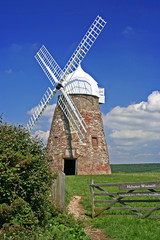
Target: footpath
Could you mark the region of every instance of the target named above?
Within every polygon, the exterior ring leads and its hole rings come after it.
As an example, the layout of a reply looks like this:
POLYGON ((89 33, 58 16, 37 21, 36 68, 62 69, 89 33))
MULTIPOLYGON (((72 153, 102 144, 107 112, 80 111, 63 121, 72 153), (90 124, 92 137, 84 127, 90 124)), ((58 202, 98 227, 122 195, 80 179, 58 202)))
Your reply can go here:
MULTIPOLYGON (((67 208, 69 213, 74 215, 75 219, 78 219, 82 221, 86 221, 87 222, 87 216, 85 215, 85 211, 83 207, 80 203, 82 197, 80 196, 73 196, 67 208)), ((85 233, 89 236, 90 236, 91 240, 115 240, 107 237, 104 231, 100 229, 96 229, 92 228, 92 226, 88 224, 86 224, 86 225, 84 229, 85 233)))

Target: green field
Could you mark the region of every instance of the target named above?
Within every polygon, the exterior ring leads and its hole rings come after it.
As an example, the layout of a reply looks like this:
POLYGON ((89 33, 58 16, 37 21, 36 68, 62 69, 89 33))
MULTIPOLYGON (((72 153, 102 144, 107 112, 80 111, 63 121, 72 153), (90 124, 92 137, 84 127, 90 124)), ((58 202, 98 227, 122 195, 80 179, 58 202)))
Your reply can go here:
POLYGON ((106 233, 108 237, 118 240, 159 240, 160 232, 160 219, 152 219, 150 218, 146 219, 142 219, 137 217, 131 216, 126 216, 121 212, 116 215, 104 216, 99 216, 93 219, 91 217, 91 196, 89 188, 89 184, 93 178, 94 183, 105 183, 128 182, 151 181, 160 181, 160 172, 155 172, 155 169, 151 172, 141 173, 125 173, 124 164, 122 170, 116 166, 116 170, 114 168, 115 166, 112 166, 112 170, 119 171, 119 173, 114 173, 110 175, 104 175, 96 176, 92 175, 88 176, 66 176, 66 205, 68 204, 72 196, 77 195, 82 196, 82 203, 86 211, 86 215, 88 216, 88 223, 92 225, 93 227, 103 229, 106 233))
POLYGON ((130 173, 147 172, 160 172, 160 163, 152 163, 148 164, 111 164, 111 169, 112 173, 124 172, 125 173, 130 173))

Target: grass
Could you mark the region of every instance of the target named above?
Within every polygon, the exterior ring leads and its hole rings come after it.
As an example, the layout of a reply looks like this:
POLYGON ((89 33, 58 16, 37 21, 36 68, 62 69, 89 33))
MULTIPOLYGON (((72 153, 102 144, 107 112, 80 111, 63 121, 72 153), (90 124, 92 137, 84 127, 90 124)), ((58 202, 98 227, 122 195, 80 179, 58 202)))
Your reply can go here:
POLYGON ((160 230, 160 219, 141 219, 137 217, 128 216, 124 216, 123 213, 115 216, 99 216, 93 219, 91 217, 91 196, 89 188, 89 184, 92 178, 94 181, 94 183, 104 183, 127 182, 152 181, 159 181, 160 177, 160 172, 135 173, 124 173, 114 173, 110 175, 101 175, 97 176, 93 175, 87 176, 66 176, 66 205, 68 204, 72 196, 77 195, 82 196, 82 203, 86 211, 86 213, 89 217, 89 222, 92 226, 97 228, 104 229, 108 236, 117 240, 159 240, 160 230))
POLYGON ((150 172, 160 172, 160 163, 151 163, 147 164, 111 164, 111 169, 112 173, 124 172, 125 173, 133 173, 150 172))

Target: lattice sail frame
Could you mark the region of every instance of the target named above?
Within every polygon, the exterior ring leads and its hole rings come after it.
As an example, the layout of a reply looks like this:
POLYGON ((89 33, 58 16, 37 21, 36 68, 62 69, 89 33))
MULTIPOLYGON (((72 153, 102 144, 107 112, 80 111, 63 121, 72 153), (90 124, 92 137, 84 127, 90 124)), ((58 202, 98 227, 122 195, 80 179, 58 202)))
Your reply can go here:
POLYGON ((62 90, 59 90, 63 93, 59 95, 58 99, 58 103, 61 109, 65 115, 69 122, 71 126, 73 131, 78 132, 78 136, 81 141, 83 142, 87 133, 87 126, 85 122, 75 105, 71 98, 62 90))
MULTIPOLYGON (((76 132, 79 139, 83 142, 87 132, 87 126, 82 117, 73 103, 71 99, 63 89, 65 86, 65 81, 69 73, 71 79, 74 72, 82 61, 89 50, 103 29, 106 23, 99 15, 96 18, 83 38, 69 60, 62 71, 62 70, 45 47, 44 44, 37 53, 35 57, 38 62, 51 83, 55 88, 52 90, 48 88, 42 99, 35 112, 32 116, 27 125, 27 128, 30 132, 38 120, 49 103, 57 91, 61 89, 62 96, 59 97, 59 104, 62 110, 70 123, 76 132), (62 85, 64 82, 64 86, 62 85)), ((69 82, 68 78, 66 82, 69 82)))
POLYGON ((34 113, 31 117, 28 123, 27 124, 27 128, 29 132, 32 130, 35 124, 38 120, 49 103, 51 99, 52 99, 56 92, 55 90, 52 90, 49 86, 42 98, 40 102, 36 108, 35 112, 34 113))
POLYGON ((40 48, 40 49, 35 56, 36 59, 40 65, 44 72, 47 76, 53 86, 55 86, 55 84, 59 82, 60 78, 63 74, 63 72, 59 65, 57 63, 53 58, 44 45, 40 48))
POLYGON ((83 38, 74 52, 65 66, 63 70, 63 74, 64 73, 60 81, 62 83, 66 78, 69 73, 71 73, 76 70, 79 65, 82 61, 89 50, 92 46, 95 41, 105 26, 106 25, 106 21, 103 20, 102 17, 98 16, 96 18, 83 38))

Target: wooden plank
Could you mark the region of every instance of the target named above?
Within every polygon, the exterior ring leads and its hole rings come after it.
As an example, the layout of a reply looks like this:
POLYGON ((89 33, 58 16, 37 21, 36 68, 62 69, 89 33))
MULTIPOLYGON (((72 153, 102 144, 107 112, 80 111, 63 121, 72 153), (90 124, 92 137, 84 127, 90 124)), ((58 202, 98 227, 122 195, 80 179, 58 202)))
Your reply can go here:
POLYGON ((110 195, 117 196, 115 195, 122 197, 160 197, 160 192, 141 192, 127 193, 129 192, 125 193, 124 192, 120 193, 112 193, 104 192, 102 193, 94 193, 94 196, 112 196, 110 195))
POLYGON ((94 206, 95 208, 94 203, 94 187, 93 186, 94 182, 95 181, 91 180, 90 190, 91 192, 92 206, 92 217, 93 219, 95 213, 94 206))
MULTIPOLYGON (((119 200, 119 204, 120 203, 124 206, 129 207, 131 206, 128 206, 125 202, 124 204, 123 200, 119 200)), ((137 215, 140 216, 143 215, 135 210, 132 211, 137 215)), ((110 194, 109 197, 110 197, 115 200, 118 199, 116 197, 110 194)), ((99 190, 105 192, 103 193, 108 193, 102 189, 103 188, 97 187, 99 190)), ((130 190, 127 192, 132 192, 135 190, 130 190)))
MULTIPOLYGON (((160 200, 158 200, 154 199, 156 200, 149 199, 151 200, 142 199, 136 200, 138 199, 134 200, 136 199, 128 200, 123 199, 122 198, 121 203, 129 202, 133 203, 131 202, 143 203, 147 202, 148 203, 156 202, 160 202, 160 200)), ((108 203, 114 201, 112 200, 94 200, 94 203, 108 203)))
POLYGON ((115 186, 119 186, 120 184, 124 184, 122 183, 112 183, 108 184, 95 184, 92 186, 97 187, 103 187, 107 186, 108 187, 115 186))
MULTIPOLYGON (((152 210, 155 208, 151 207, 112 207, 108 210, 132 210, 130 211, 138 210, 136 211, 140 210, 139 211, 141 210, 145 210, 143 211, 148 210, 152 210)), ((95 207, 95 210, 99 210, 103 208, 101 207, 95 207)))
MULTIPOLYGON (((160 215, 151 215, 146 218, 160 219, 160 215)), ((113 217, 117 217, 117 214, 101 214, 102 217, 107 216, 113 217)), ((138 217, 136 215, 126 214, 124 214, 123 217, 129 217, 133 218, 134 217, 138 217)))
POLYGON ((135 190, 138 189, 136 190, 149 189, 160 189, 160 182, 139 182, 135 183, 124 183, 119 186, 119 189, 122 190, 132 190, 130 189, 135 190))
POLYGON ((148 218, 155 218, 153 219, 157 218, 156 219, 159 218, 160 218, 160 215, 150 215, 152 216, 148 216, 148 218))
POLYGON ((160 197, 160 192, 135 192, 133 193, 120 193, 116 194, 120 197, 124 197, 122 198, 127 197, 160 197))
MULTIPOLYGON (((154 181, 148 182, 148 181, 146 182, 127 182, 115 183, 99 184, 93 184, 95 188, 96 187, 107 187, 118 186, 122 187, 126 185, 133 185, 134 188, 134 185, 138 187, 138 185, 143 184, 142 189, 160 189, 160 181, 154 181), (149 188, 144 188, 148 185, 149 188), (153 184, 156 187, 152 187, 153 184)), ((123 190, 131 189, 133 188, 129 188, 132 186, 128 187, 127 189, 120 189, 123 190)))
POLYGON ((65 174, 62 172, 58 172, 58 176, 57 177, 54 181, 53 185, 52 186, 52 201, 54 204, 55 205, 62 210, 64 210, 65 206, 65 174))
POLYGON ((151 199, 148 200, 144 199, 140 199, 136 200, 138 199, 126 200, 125 199, 120 201, 127 202, 135 202, 140 203, 145 202, 143 203, 148 202, 149 203, 156 202, 160 202, 160 200, 153 199, 155 200, 151 199))
POLYGON ((104 211, 108 209, 110 209, 111 206, 115 204, 115 203, 119 201, 120 198, 116 198, 118 199, 112 201, 112 203, 111 203, 105 207, 104 208, 100 208, 102 209, 97 213, 94 214, 94 218, 95 217, 104 211))
POLYGON ((107 196, 114 195, 118 195, 118 193, 112 193, 105 192, 101 193, 94 193, 94 196, 107 196))
POLYGON ((109 203, 113 201, 114 200, 94 200, 94 203, 109 203))
POLYGON ((141 217, 144 218, 145 218, 149 216, 150 214, 151 216, 151 213, 157 210, 160 210, 160 206, 156 206, 158 207, 153 208, 148 212, 141 217))

